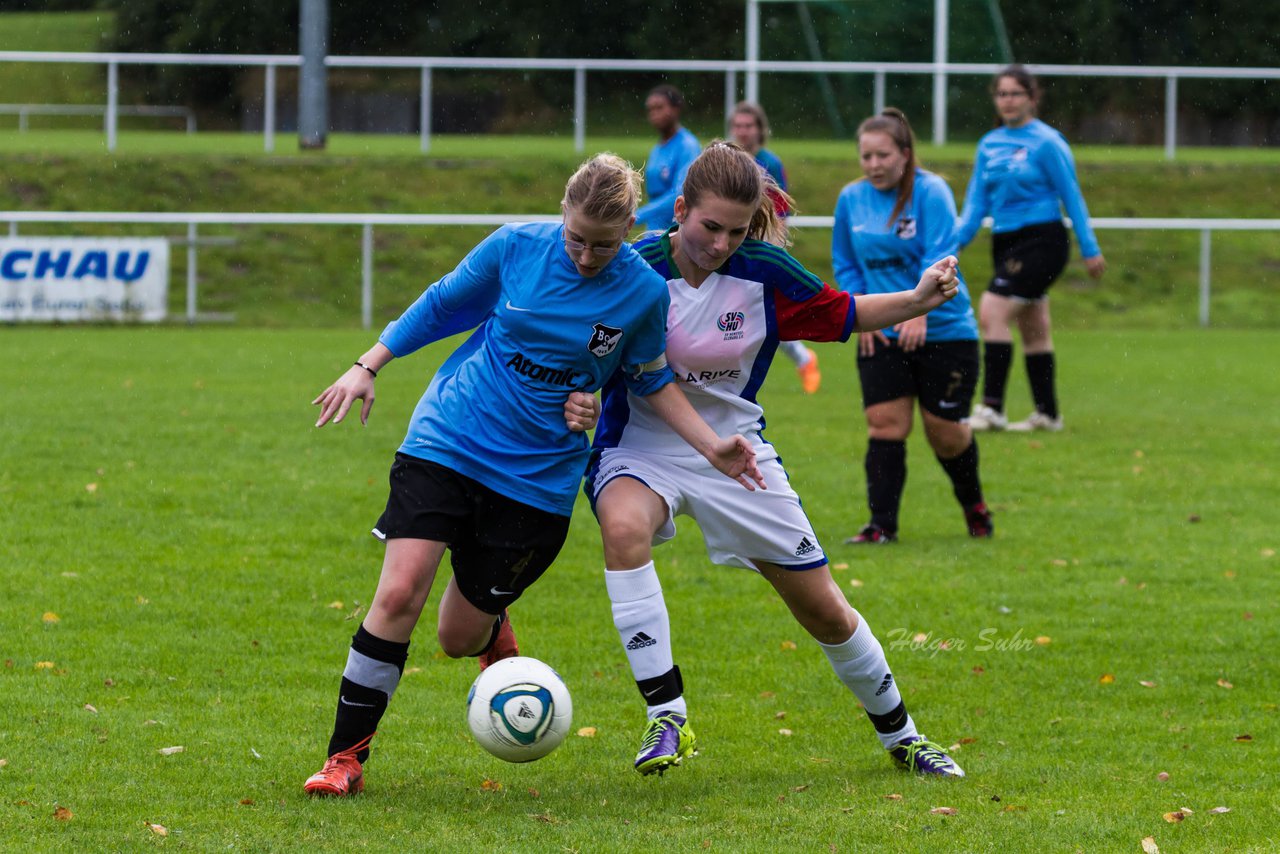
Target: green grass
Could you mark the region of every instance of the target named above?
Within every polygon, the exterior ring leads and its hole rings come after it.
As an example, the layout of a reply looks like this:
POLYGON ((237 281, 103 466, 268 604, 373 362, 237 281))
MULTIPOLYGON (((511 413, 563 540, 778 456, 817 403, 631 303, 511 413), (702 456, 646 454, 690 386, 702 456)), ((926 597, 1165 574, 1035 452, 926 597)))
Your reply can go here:
MULTIPOLYGON (((70 210, 507 213, 556 211, 565 179, 579 160, 567 138, 440 137, 428 158, 418 154, 413 139, 336 135, 326 153, 297 154, 295 137, 279 136, 281 154, 263 155, 259 136, 200 134, 192 144, 183 135, 154 133, 123 134, 120 155, 105 155, 100 135, 69 132, 0 135, 0 210, 70 210)), ((203 227, 202 236, 235 237, 235 246, 200 249, 200 311, 232 313, 246 325, 352 326, 359 322, 360 240, 358 228, 203 227)), ((1127 149, 1085 150, 1080 151, 1082 185, 1094 216, 1273 217, 1280 190, 1280 150, 1213 150, 1170 165, 1127 149)), ((1112 269, 1100 283, 1088 278, 1077 260, 1056 287, 1056 323, 1063 328, 1195 328, 1198 316, 1198 232, 1103 231, 1099 237, 1112 269)), ((1213 238, 1213 323, 1219 327, 1274 328, 1280 321, 1280 237, 1273 233, 1220 233, 1213 238)), ((430 282, 452 268, 488 229, 387 227, 376 230, 375 322, 380 325, 393 317, 430 282)), ((856 175, 848 145, 829 142, 783 142, 777 147, 784 157, 803 213, 830 214, 840 188, 856 175)), ((922 150, 923 163, 943 175, 961 198, 969 176, 969 145, 922 150)), ((796 231, 796 254, 810 269, 830 279, 829 232, 813 229, 796 231)), ((981 236, 961 257, 963 271, 976 295, 990 277, 989 237, 981 236)), ((22 226, 21 233, 185 234, 185 228, 22 226)), ((591 138, 590 149, 613 149, 640 163, 648 153, 649 138, 591 138)), ((172 262, 171 311, 184 314, 186 253, 178 250, 172 262)))
MULTIPOLYGON (((7 103, 40 104, 106 104, 106 75, 104 66, 74 63, 6 63, 0 63, 0 101, 7 103)), ((88 52, 100 50, 100 38, 114 28, 112 13, 97 11, 68 13, 0 13, 0 50, 29 51, 73 51, 88 52)), ((55 126, 67 120, 48 117, 32 118, 34 128, 55 126)), ((17 127, 17 116, 0 116, 0 127, 9 130, 17 127)))
MULTIPOLYGON (((299 787, 321 758, 347 642, 374 586, 381 550, 367 532, 385 497, 385 471, 422 386, 450 347, 442 343, 384 372, 371 424, 313 430, 309 399, 367 345, 369 334, 354 331, 10 327, 0 338, 9 416, 0 421, 0 525, 6 601, 0 611, 0 849, 135 850, 153 843, 190 850, 776 850, 1135 851, 1148 834, 1166 851, 1270 851, 1280 819, 1273 781, 1279 759, 1274 642, 1280 594, 1271 463, 1280 419, 1276 337, 1269 331, 1074 331, 1058 336, 1067 431, 1060 435, 983 437, 983 476, 999 529, 993 542, 969 542, 942 473, 918 435, 913 436, 901 544, 862 552, 838 545, 865 518, 861 424, 851 348, 821 347, 826 382, 818 398, 803 398, 785 359, 763 392, 770 428, 846 591, 884 642, 916 721, 967 767, 965 782, 918 781, 897 772, 880 753, 867 722, 767 586, 748 572, 709 566, 693 525, 657 554, 703 754, 661 779, 642 779, 629 769, 643 715, 608 613, 596 526, 581 502, 561 561, 514 609, 523 649, 556 665, 575 694, 575 725, 598 728, 530 766, 506 766, 469 743, 462 705, 475 665, 439 659, 433 638, 435 591, 368 771, 368 792, 352 803, 308 802, 299 787), (1175 826, 1160 817, 1184 806, 1195 812, 1175 826), (154 837, 143 821, 165 825, 169 838, 154 837)), ((1027 406, 1022 376, 1015 371, 1013 413, 1027 406)))

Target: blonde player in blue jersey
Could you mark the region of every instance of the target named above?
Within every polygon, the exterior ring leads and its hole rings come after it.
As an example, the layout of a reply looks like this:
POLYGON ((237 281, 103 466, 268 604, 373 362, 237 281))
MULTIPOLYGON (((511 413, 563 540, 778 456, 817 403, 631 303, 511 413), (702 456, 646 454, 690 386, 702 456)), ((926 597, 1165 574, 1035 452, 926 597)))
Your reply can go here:
POLYGON ((1039 92, 1034 76, 1016 64, 997 73, 991 90, 1001 126, 986 134, 979 143, 959 227, 958 242, 962 249, 973 239, 987 215, 993 218, 993 278, 980 303, 979 315, 984 343, 982 403, 974 409, 970 422, 974 430, 1059 431, 1063 426, 1056 393, 1056 361, 1052 339, 1048 291, 1068 263, 1069 240, 1062 218, 1063 206, 1071 220, 1088 274, 1096 279, 1104 275, 1106 263, 1090 224, 1070 149, 1063 135, 1035 117, 1039 92), (1013 356, 1012 325, 1017 324, 1024 346, 1024 359, 1035 410, 1025 421, 1009 423, 1004 411, 1005 389, 1013 356))
POLYGON ((667 325, 667 359, 696 410, 714 428, 748 436, 769 489, 738 496, 718 487, 714 470, 687 452, 647 402, 614 378, 606 388, 585 488, 601 525, 606 566, 605 579, 615 625, 650 718, 634 765, 643 774, 662 771, 691 754, 695 744, 679 669, 674 664, 669 621, 653 556, 653 545, 673 538, 677 514, 696 519, 713 563, 757 570, 773 587, 799 622, 819 643, 839 678, 863 705, 883 746, 903 765, 921 773, 960 776, 964 774, 938 746, 922 738, 908 713, 878 640, 832 579, 824 552, 773 446, 762 435, 764 417, 757 396, 780 340, 845 341, 856 330, 882 329, 934 309, 956 295, 956 259, 944 258, 924 271, 914 291, 854 297, 824 285, 777 244, 779 222, 765 175, 746 151, 731 143, 716 142, 692 164, 675 207, 676 227, 637 242, 636 250, 667 282, 672 302, 667 325))
POLYGON ((443 651, 451 657, 480 656, 481 667, 518 652, 506 610, 548 568, 561 549, 589 450, 582 432, 595 418, 593 393, 615 373, 717 469, 752 489, 750 478, 759 478, 750 444, 741 436, 721 439, 698 417, 676 385, 664 357, 668 295, 665 283, 624 240, 634 221, 640 178, 621 158, 602 154, 584 164, 568 182, 562 204, 563 222, 505 225, 473 249, 455 270, 428 288, 337 381, 312 402, 322 407, 315 426, 340 422, 358 399, 362 424, 374 403, 374 377, 391 361, 458 332, 476 330, 439 368, 417 406, 391 469, 389 500, 372 533, 387 543, 381 576, 365 619, 354 636, 342 676, 334 728, 323 768, 306 781, 305 790, 314 795, 347 796, 363 790, 363 767, 373 735, 402 674, 412 634, 445 551, 451 551, 453 575, 440 601, 437 635, 443 651))
MULTIPOLYGON (((977 328, 965 283, 959 280, 957 296, 932 311, 885 329, 860 333, 858 366, 869 435, 865 463, 870 520, 848 543, 887 543, 897 541, 900 500, 906 480, 906 441, 913 424, 913 402, 917 400, 927 440, 951 482, 972 537, 990 537, 993 532, 992 518, 984 501, 978 470, 978 448, 967 422, 978 373, 977 328)), ((833 269, 838 286, 854 295, 890 293, 913 288, 921 271, 958 251, 955 238, 956 210, 951 190, 941 178, 916 166, 914 135, 903 112, 889 108, 861 123, 857 134, 860 161, 865 177, 844 187, 837 200, 832 241, 833 269)))
MULTIPOLYGON (((761 105, 743 100, 736 105, 730 117, 729 128, 733 141, 753 156, 759 166, 767 172, 778 189, 784 194, 789 193, 789 185, 785 169, 779 157, 764 147, 770 135, 770 127, 766 113, 761 105)), ((803 390, 807 394, 814 394, 820 389, 821 375, 817 353, 799 341, 782 341, 779 348, 796 366, 803 390)), ((785 196, 775 197, 775 207, 780 216, 785 217, 790 213, 790 204, 782 200, 785 196)))

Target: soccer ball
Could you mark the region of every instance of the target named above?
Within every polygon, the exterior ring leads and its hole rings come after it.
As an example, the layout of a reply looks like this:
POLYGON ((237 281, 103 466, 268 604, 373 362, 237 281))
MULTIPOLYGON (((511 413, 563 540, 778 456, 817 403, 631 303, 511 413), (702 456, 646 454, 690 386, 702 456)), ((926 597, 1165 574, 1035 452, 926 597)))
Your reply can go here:
POLYGON ((515 763, 533 761, 547 755, 561 743, 570 728, 572 717, 572 702, 566 684, 550 666, 532 657, 518 656, 497 661, 482 672, 472 685, 467 700, 467 717, 469 728, 479 744, 498 758, 515 763))

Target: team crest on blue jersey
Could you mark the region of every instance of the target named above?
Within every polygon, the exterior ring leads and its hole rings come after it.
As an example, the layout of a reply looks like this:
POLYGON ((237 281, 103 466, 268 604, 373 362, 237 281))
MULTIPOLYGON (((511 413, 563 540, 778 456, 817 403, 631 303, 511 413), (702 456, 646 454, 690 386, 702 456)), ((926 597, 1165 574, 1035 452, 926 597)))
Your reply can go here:
POLYGON ((1021 147, 1013 152, 1011 159, 1015 162, 1019 162, 1026 161, 1029 156, 1029 149, 1025 147, 1021 147))
POLYGON ((599 358, 603 358, 612 352, 618 344, 623 334, 623 329, 608 326, 602 323, 595 323, 593 327, 593 334, 587 346, 588 350, 599 358))
POLYGON ((898 237, 904 240, 908 240, 914 238, 917 232, 916 220, 912 217, 908 216, 899 218, 896 224, 896 233, 898 237))
POLYGON ((731 311, 723 314, 719 317, 717 324, 718 328, 725 333, 724 340, 736 340, 744 337, 745 315, 742 311, 731 311))

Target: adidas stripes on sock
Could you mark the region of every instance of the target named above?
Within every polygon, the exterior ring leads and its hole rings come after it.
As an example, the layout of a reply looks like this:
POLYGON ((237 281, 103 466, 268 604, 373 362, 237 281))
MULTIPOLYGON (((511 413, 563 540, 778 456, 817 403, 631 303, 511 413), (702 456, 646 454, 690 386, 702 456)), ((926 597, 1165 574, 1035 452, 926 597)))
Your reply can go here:
POLYGON ((984 346, 983 389, 983 404, 1003 413, 1007 381, 1011 367, 1014 348, 1012 342, 986 342, 984 346))
POLYGON ((855 695, 862 704, 883 746, 887 749, 906 738, 918 735, 913 721, 907 711, 885 657, 883 648, 859 613, 857 627, 849 639, 837 645, 819 644, 839 678, 855 695))
MULTIPOLYGON (((409 644, 384 640, 369 633, 362 624, 354 635, 342 679, 333 732, 329 745, 330 756, 359 744, 374 734, 402 675, 407 656, 409 644)), ((357 759, 363 763, 370 753, 367 744, 357 754, 357 759)))
POLYGON ((638 687, 647 705, 649 718, 656 717, 659 713, 673 711, 683 715, 687 714, 678 670, 673 663, 668 615, 654 564, 650 562, 640 568, 629 570, 605 570, 606 587, 612 606, 613 618, 638 687))

